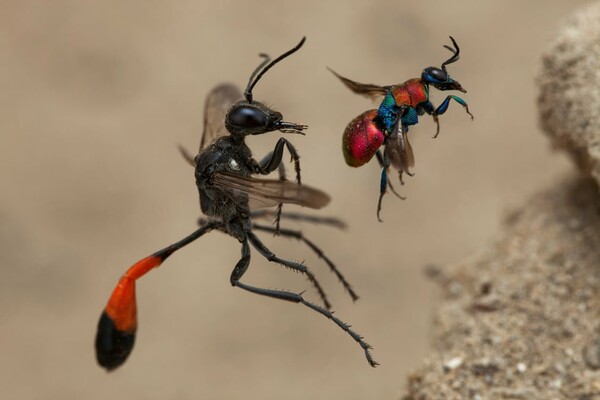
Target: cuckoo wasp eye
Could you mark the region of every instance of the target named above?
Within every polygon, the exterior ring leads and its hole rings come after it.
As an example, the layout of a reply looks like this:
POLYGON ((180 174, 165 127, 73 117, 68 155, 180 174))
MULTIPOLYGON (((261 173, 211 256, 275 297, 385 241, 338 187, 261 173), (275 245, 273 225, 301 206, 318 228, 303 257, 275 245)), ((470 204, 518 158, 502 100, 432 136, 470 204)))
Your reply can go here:
POLYGON ((422 75, 422 79, 429 83, 441 83, 445 82, 449 79, 448 74, 444 71, 438 68, 434 67, 429 67, 424 69, 422 75))

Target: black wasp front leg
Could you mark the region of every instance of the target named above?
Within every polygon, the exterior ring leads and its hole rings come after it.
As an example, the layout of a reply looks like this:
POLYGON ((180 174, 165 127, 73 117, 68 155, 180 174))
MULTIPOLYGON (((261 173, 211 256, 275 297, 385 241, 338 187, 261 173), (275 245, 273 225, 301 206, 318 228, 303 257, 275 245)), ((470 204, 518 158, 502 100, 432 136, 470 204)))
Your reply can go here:
MULTIPOLYGON (((278 236, 280 231, 280 223, 282 212, 283 203, 279 203, 276 210, 275 215, 275 219, 274 221, 275 225, 274 236, 278 236)), ((280 162, 278 166, 279 181, 287 181, 286 174, 284 163, 280 162)), ((267 154, 258 164, 261 165, 267 165, 273 157, 273 151, 267 154)))
POLYGON ((296 174, 296 180, 298 184, 301 184, 300 166, 299 159, 300 158, 298 153, 294 146, 286 139, 282 137, 277 142, 274 149, 259 163, 254 160, 252 167, 254 172, 258 174, 267 175, 277 169, 282 162, 284 147, 287 147, 293 161, 296 174))
POLYGON ((249 267, 250 259, 250 249, 247 239, 242 241, 242 248, 241 252, 242 256, 234 268, 230 277, 230 281, 233 286, 238 287, 249 292, 273 298, 287 301, 295 303, 300 303, 317 312, 324 316, 333 322, 339 327, 353 338, 363 349, 368 362, 372 367, 376 367, 378 364, 373 358, 370 352, 372 346, 365 342, 362 336, 355 332, 349 325, 333 315, 333 313, 327 309, 307 301, 300 294, 282 290, 275 290, 262 288, 249 285, 241 282, 242 277, 249 267))

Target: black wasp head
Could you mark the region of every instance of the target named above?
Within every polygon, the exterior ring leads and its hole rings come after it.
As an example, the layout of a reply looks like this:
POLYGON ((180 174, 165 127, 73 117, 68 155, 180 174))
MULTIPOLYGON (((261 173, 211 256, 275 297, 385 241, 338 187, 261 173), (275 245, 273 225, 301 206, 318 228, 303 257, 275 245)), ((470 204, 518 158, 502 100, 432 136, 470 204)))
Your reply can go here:
POLYGON ((232 106, 226 115, 225 122, 226 129, 234 136, 243 137, 243 136, 260 134, 278 130, 285 133, 301 133, 307 126, 283 121, 282 114, 257 101, 249 102, 246 100, 241 100, 232 106))
POLYGON ((261 103, 253 100, 252 90, 261 77, 272 67, 280 61, 297 51, 305 42, 304 36, 299 43, 293 48, 271 61, 269 56, 263 53, 260 54, 263 60, 251 75, 247 86, 244 92, 245 100, 241 100, 232 106, 226 115, 225 124, 226 128, 232 135, 240 137, 248 135, 255 135, 278 130, 285 133, 302 133, 302 131, 308 127, 305 125, 282 121, 283 117, 282 114, 273 110, 261 103))
POLYGON ((425 68, 422 72, 421 78, 425 83, 430 84, 437 88, 439 90, 457 90, 466 93, 466 89, 463 89, 459 82, 451 79, 446 69, 446 65, 456 62, 460 56, 460 49, 452 36, 450 36, 453 46, 453 47, 445 45, 443 46, 454 54, 451 57, 441 64, 441 68, 431 67, 425 68))

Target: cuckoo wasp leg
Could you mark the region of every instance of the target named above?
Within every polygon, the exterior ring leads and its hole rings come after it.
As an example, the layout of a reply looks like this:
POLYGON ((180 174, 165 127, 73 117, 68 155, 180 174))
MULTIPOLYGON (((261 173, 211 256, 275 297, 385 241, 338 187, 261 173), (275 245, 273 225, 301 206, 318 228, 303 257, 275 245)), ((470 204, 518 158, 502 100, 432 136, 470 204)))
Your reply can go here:
POLYGON ((442 103, 433 111, 432 115, 434 120, 437 124, 437 130, 435 136, 432 138, 436 138, 439 134, 439 124, 437 116, 444 114, 447 110, 449 106, 451 100, 455 100, 459 104, 463 106, 467 114, 468 114, 473 121, 474 116, 470 113, 467 102, 461 98, 457 96, 453 95, 448 95, 442 103))
MULTIPOLYGON (((286 229, 280 229, 278 233, 284 237, 294 238, 304 243, 320 258, 327 264, 330 269, 336 276, 347 292, 353 301, 357 301, 359 297, 354 291, 343 275, 336 266, 324 253, 318 246, 304 236, 301 231, 286 229)), ((275 233, 275 228, 263 225, 253 223, 253 229, 275 233)))
POLYGON ((365 342, 363 337, 351 329, 349 325, 333 315, 333 313, 327 309, 307 301, 299 294, 287 291, 279 290, 266 289, 253 286, 242 283, 240 280, 248 268, 250 260, 250 250, 247 241, 242 241, 242 257, 236 265, 231 275, 230 280, 232 285, 253 293, 269 297, 296 303, 300 303, 319 313, 332 321, 353 338, 363 349, 368 362, 372 367, 376 367, 378 364, 373 358, 370 352, 372 346, 365 342))
POLYGON ((433 105, 430 101, 426 101, 421 105, 419 107, 419 111, 423 113, 426 113, 432 116, 433 119, 436 124, 436 133, 434 136, 435 139, 439 134, 440 130, 440 125, 438 116, 433 105))
MULTIPOLYGON (((380 213, 382 206, 382 200, 387 191, 387 187, 391 188, 392 193, 402 200, 406 200, 406 197, 402 196, 396 192, 388 178, 387 173, 389 169, 390 164, 385 153, 382 155, 380 150, 377 150, 376 155, 379 163, 381 167, 380 190, 377 207, 377 217, 379 222, 384 222, 380 217, 380 213)), ((402 177, 402 170, 399 171, 399 176, 401 184, 403 184, 402 177)))
POLYGON ((383 222, 384 221, 380 218, 380 214, 383 196, 385 195, 388 183, 387 174, 387 169, 389 169, 385 166, 381 168, 380 188, 380 192, 378 200, 377 209, 377 218, 379 222, 383 222))
POLYGON ((311 282, 318 292, 324 304, 327 309, 331 308, 331 305, 328 300, 325 292, 316 278, 308 268, 308 267, 301 263, 294 262, 289 260, 282 259, 276 256, 271 250, 266 247, 254 233, 248 230, 246 233, 248 239, 255 249, 270 262, 274 262, 282 265, 295 271, 303 273, 311 282))
POLYGON ((98 325, 95 344, 97 360, 100 365, 110 371, 124 363, 132 350, 134 345, 137 326, 137 312, 135 282, 151 270, 161 265, 171 254, 197 239, 218 226, 212 223, 207 223, 183 239, 137 262, 121 277, 101 315, 98 325))
MULTIPOLYGON (((399 194, 395 189, 392 184, 390 180, 387 180, 388 186, 392 192, 395 196, 402 200, 406 200, 406 197, 399 194)), ((384 157, 379 149, 378 151, 377 149, 376 155, 378 162, 383 169, 384 161, 384 157)), ((399 176, 401 185, 405 185, 402 179, 402 171, 399 171, 399 176)))

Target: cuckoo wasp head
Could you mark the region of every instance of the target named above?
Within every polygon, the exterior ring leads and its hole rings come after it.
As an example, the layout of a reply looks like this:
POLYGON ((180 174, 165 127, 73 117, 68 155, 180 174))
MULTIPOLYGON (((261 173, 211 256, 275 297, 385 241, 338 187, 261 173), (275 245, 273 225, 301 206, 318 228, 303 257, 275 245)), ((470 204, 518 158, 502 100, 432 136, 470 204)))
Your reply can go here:
POLYGON ((446 65, 453 63, 459 60, 460 49, 452 36, 450 36, 453 46, 453 48, 447 45, 443 46, 454 54, 440 66, 442 68, 432 67, 427 67, 422 72, 421 78, 425 83, 433 85, 436 89, 444 91, 449 90, 458 90, 464 93, 466 93, 459 82, 452 79, 447 72, 446 65))

